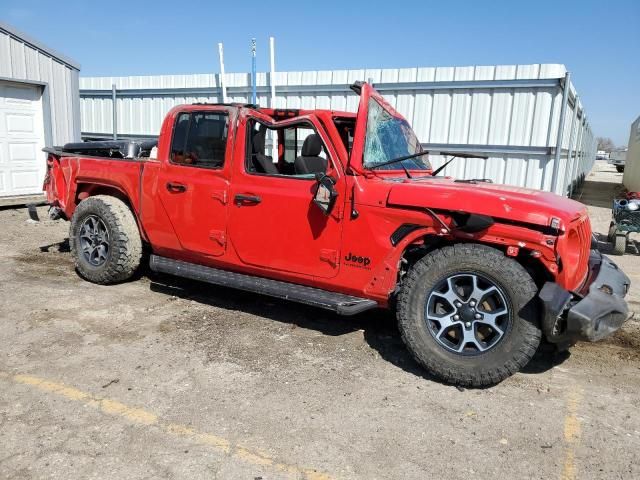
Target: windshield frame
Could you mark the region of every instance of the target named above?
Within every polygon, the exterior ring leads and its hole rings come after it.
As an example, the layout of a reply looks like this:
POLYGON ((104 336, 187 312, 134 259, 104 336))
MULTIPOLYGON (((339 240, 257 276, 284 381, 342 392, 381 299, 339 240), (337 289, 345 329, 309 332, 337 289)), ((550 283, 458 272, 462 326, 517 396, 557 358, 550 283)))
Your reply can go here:
MULTIPOLYGON (((355 117, 355 123, 354 138, 352 148, 348 158, 347 172, 350 172, 368 177, 373 175, 378 176, 394 176, 400 173, 406 173, 405 162, 399 162, 394 165, 394 169, 373 169, 364 165, 364 154, 368 120, 369 100, 373 99, 391 116, 406 123, 407 127, 413 134, 417 138, 414 131, 404 117, 393 108, 379 92, 377 92, 368 82, 356 82, 350 87, 354 92, 360 96, 357 113, 355 117)), ((406 165, 410 170, 419 174, 422 173, 431 174, 430 162, 428 162, 427 169, 414 170, 414 165, 412 161, 411 164, 406 165)))

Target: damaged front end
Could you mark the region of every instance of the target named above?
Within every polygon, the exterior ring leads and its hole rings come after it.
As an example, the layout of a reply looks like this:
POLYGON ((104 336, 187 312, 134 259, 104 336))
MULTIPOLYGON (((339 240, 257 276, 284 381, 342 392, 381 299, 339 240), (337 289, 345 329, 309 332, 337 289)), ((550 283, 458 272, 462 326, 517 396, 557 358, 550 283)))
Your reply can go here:
POLYGON ((630 285, 629 277, 613 262, 596 250, 591 250, 588 264, 589 268, 587 279, 580 292, 569 292, 554 282, 546 282, 539 294, 544 310, 542 321, 542 329, 548 341, 558 344, 570 344, 576 341, 598 341, 610 335, 620 328, 629 316, 629 309, 624 298, 628 292, 630 285))

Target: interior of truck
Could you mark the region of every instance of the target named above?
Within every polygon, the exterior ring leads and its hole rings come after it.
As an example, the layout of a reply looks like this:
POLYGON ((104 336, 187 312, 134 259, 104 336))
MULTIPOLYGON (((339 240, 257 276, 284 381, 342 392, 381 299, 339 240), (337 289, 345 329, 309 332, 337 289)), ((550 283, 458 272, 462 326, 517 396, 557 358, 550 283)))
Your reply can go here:
POLYGON ((173 134, 170 159, 172 163, 190 165, 207 168, 219 168, 223 166, 225 156, 228 132, 228 115, 224 112, 183 112, 178 117, 173 134))
POLYGON ((303 122, 285 127, 273 128, 256 120, 251 120, 248 125, 246 166, 247 172, 255 174, 313 178, 316 173, 326 172, 328 163, 328 155, 326 147, 320 136, 309 122, 303 122))
POLYGON ((334 123, 339 133, 343 143, 348 155, 350 155, 354 140, 356 119, 352 117, 334 117, 334 123))

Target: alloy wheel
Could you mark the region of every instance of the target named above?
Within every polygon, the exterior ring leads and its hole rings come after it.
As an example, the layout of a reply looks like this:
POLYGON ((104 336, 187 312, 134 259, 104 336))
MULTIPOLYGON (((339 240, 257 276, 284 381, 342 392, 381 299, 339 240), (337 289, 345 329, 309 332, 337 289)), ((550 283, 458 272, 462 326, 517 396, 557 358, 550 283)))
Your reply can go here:
POLYGON ((94 215, 89 215, 83 222, 80 228, 79 233, 80 249, 85 260, 91 265, 95 267, 102 266, 107 260, 110 252, 109 233, 104 222, 98 217, 94 215))
POLYGON ((461 273, 444 278, 429 292, 425 307, 425 318, 429 331, 438 343, 447 350, 461 355, 474 355, 483 353, 491 349, 503 339, 511 324, 511 308, 501 287, 485 276, 475 273, 461 273))

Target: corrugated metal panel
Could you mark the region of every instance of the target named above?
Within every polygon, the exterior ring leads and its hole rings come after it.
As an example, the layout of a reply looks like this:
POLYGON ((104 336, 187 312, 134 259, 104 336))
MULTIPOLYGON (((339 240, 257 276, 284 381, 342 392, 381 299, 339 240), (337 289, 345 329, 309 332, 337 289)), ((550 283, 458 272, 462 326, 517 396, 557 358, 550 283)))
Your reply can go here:
POLYGON ((629 191, 636 192, 640 191, 640 116, 632 124, 631 126, 625 165, 623 180, 624 185, 629 191))
POLYGON ((5 24, 0 22, 0 79, 37 84, 43 87, 45 138, 47 146, 80 140, 79 66, 75 62, 52 50, 5 24))
MULTIPOLYGON (((566 193, 591 167, 595 158, 594 139, 573 85, 569 84, 567 108, 561 122, 565 66, 555 64, 536 64, 466 67, 435 67, 292 72, 277 72, 274 77, 276 88, 275 105, 271 105, 269 93, 269 76, 263 73, 257 75, 258 104, 280 108, 328 109, 356 111, 359 98, 347 88, 355 80, 371 80, 390 103, 410 121, 422 143, 443 148, 488 153, 489 160, 458 159, 445 169, 445 173, 459 178, 489 178, 496 182, 566 193), (563 125, 561 154, 557 169, 557 184, 552 186, 558 130, 563 125)), ((164 115, 174 104, 222 101, 219 75, 165 75, 161 76, 81 78, 82 130, 88 133, 105 135, 112 132, 111 88, 114 83, 119 91, 117 103, 118 133, 125 135, 157 135, 164 115)), ((228 98, 235 102, 248 102, 250 97, 250 75, 246 73, 225 75, 228 98)), ((445 160, 432 155, 433 165, 438 166, 445 160)))

